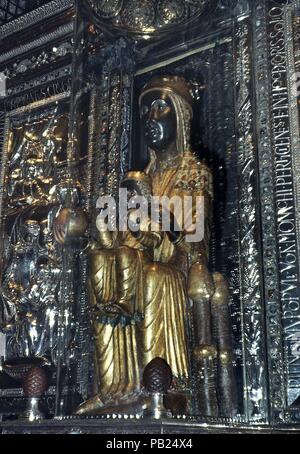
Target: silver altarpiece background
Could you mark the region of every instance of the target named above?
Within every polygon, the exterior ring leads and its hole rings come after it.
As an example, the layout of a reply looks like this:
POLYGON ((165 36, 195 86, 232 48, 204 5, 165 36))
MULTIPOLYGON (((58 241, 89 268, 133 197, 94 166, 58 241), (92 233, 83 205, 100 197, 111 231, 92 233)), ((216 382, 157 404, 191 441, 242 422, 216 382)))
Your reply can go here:
MULTIPOLYGON (((39 7, 0 26, 0 71, 6 77, 6 95, 0 98, 1 199, 1 317, 14 310, 11 301, 12 289, 16 299, 23 297, 12 284, 20 266, 39 268, 39 284, 45 298, 36 302, 43 318, 53 317, 53 332, 30 347, 19 342, 20 332, 12 324, 1 329, 1 355, 11 359, 25 354, 31 349, 50 349, 53 374, 44 402, 50 419, 32 425, 13 419, 24 405, 23 390, 12 383, 1 382, 0 397, 1 428, 4 433, 29 432, 149 432, 149 425, 153 432, 246 431, 261 429, 296 430, 300 422, 300 292, 299 271, 300 231, 299 205, 300 201, 299 95, 300 67, 300 1, 171 0, 172 16, 164 16, 155 2, 141 1, 139 11, 134 10, 134 2, 127 0, 125 10, 121 1, 102 2, 61 0, 40 3, 39 7), (96 219, 96 200, 101 194, 116 193, 122 176, 130 168, 143 168, 146 158, 139 144, 138 96, 143 85, 154 75, 164 73, 181 75, 201 86, 193 128, 193 148, 206 160, 213 171, 215 196, 211 268, 225 274, 230 283, 235 362, 239 408, 236 419, 207 419, 198 414, 196 405, 192 414, 160 422, 72 417, 74 408, 93 393, 93 349, 87 299, 87 257, 83 248, 62 248, 54 244, 51 235, 51 220, 64 196, 59 184, 67 177, 81 182, 81 195, 76 202, 88 211, 91 221, 96 219), (26 228, 44 240, 35 247, 30 260, 26 255, 26 228)), ((27 298, 33 298, 28 268, 28 287, 27 298)))

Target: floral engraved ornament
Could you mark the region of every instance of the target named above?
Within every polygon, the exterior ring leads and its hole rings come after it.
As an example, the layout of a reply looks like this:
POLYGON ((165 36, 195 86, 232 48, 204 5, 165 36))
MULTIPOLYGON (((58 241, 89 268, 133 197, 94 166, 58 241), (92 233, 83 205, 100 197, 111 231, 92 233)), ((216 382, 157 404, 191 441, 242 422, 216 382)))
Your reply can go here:
POLYGON ((184 25, 202 15, 211 3, 211 0, 143 0, 139 1, 139 8, 136 7, 136 2, 132 0, 125 1, 119 0, 107 1, 109 0, 88 0, 88 6, 101 22, 118 29, 144 35, 150 35, 157 32, 165 31, 169 31, 172 26, 184 25))

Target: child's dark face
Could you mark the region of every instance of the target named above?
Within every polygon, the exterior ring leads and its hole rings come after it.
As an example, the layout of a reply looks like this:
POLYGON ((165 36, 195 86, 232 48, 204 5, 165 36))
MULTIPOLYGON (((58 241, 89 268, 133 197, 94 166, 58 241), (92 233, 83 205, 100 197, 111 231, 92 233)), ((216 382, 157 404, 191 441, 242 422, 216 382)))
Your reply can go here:
POLYGON ((127 189, 129 199, 135 196, 143 196, 142 192, 141 194, 141 189, 135 180, 127 180, 121 183, 121 188, 126 189, 127 189))
POLYGON ((133 179, 129 179, 124 181, 121 183, 121 188, 126 188, 128 192, 130 197, 137 196, 142 196, 147 198, 151 197, 152 193, 152 190, 151 183, 146 181, 140 181, 133 179))

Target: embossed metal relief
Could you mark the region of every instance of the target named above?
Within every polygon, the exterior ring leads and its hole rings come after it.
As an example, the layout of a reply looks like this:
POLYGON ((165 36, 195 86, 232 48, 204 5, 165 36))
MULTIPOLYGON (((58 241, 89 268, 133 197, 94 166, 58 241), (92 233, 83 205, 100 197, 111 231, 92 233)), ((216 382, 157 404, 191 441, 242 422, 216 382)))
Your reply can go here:
POLYGON ((248 419, 266 419, 267 406, 266 402, 267 396, 267 388, 265 368, 263 317, 264 311, 263 307, 258 240, 259 217, 255 194, 256 188, 255 165, 256 165, 253 116, 253 106, 251 102, 251 80, 252 76, 251 53, 251 34, 250 21, 247 19, 240 21, 236 33, 237 58, 236 65, 237 85, 237 129, 240 188, 239 208, 240 244, 241 255, 240 259, 241 275, 241 298, 242 336, 244 360, 244 385, 246 412, 248 419))
POLYGON ((3 0, 1 0, 0 3, 0 23, 1 25, 10 21, 14 19, 25 12, 25 6, 24 1, 20 0, 15 1, 15 2, 3 0))
MULTIPOLYGON (((69 13, 72 1, 45 3, 39 10, 25 15, 0 28, 2 55, 0 67, 6 78, 6 97, 0 98, 1 192, 1 328, 1 357, 5 356, 8 369, 22 370, 21 362, 31 365, 41 357, 49 367, 49 388, 43 401, 52 415, 69 400, 75 383, 74 364, 75 344, 70 347, 76 333, 74 317, 73 264, 70 255, 67 267, 59 246, 54 245, 52 233, 53 222, 60 205, 64 203, 64 188, 59 185, 66 178, 67 156, 66 144, 68 135, 69 109, 68 101, 71 85, 71 69, 73 20, 69 13), (59 362, 64 366, 64 375, 59 387, 60 399, 55 398, 56 391, 55 380, 56 366, 59 362), (48 26, 52 16, 60 12, 65 20, 59 17, 60 25, 48 26), (43 30, 36 24, 42 20, 46 21, 43 30), (15 39, 18 33, 23 33, 22 40, 15 39)), ((24 395, 19 378, 13 374, 6 388, 7 375, 3 382, 1 373, 0 413, 12 413, 15 405, 16 415, 24 406, 24 395)))
POLYGON ((88 0, 89 4, 97 16, 102 20, 110 24, 119 29, 129 30, 130 32, 151 34, 156 31, 167 31, 171 26, 178 25, 183 25, 189 21, 198 17, 207 9, 211 2, 210 0, 143 0, 139 1, 138 6, 134 0, 115 0, 111 1, 105 0, 88 0))
POLYGON ((55 104, 50 108, 38 111, 24 109, 19 112, 12 112, 7 119, 6 139, 2 163, 1 225, 2 231, 2 251, 3 257, 1 291, 1 318, 2 332, 6 333, 8 341, 6 354, 8 358, 30 356, 42 356, 50 353, 52 361, 56 361, 55 351, 57 344, 57 327, 59 296, 62 266, 58 251, 54 247, 51 230, 56 208, 54 208, 55 197, 54 190, 58 181, 59 169, 66 161, 66 134, 68 118, 67 112, 58 113, 59 109, 55 104))
POLYGON ((0 28, 1 48, 3 45, 3 51, 1 55, 0 70, 6 80, 6 97, 1 99, 4 110, 12 110, 43 98, 47 98, 69 90, 71 75, 72 43, 73 23, 67 12, 65 23, 59 25, 54 29, 45 27, 48 31, 43 34, 35 28, 39 17, 46 21, 55 13, 66 10, 71 6, 71 2, 61 2, 59 6, 54 2, 49 2, 40 8, 38 13, 29 13, 0 28), (16 37, 19 32, 25 33, 24 39, 20 41, 16 37), (38 33, 29 35, 28 30, 31 25, 38 33), (12 38, 7 38, 11 32, 12 38))
POLYGON ((21 15, 13 20, 14 21, 4 23, 0 28, 0 37, 1 39, 13 33, 18 32, 24 28, 29 27, 34 25, 40 21, 48 18, 59 12, 63 12, 69 8, 74 4, 74 0, 53 0, 46 3, 39 7, 38 11, 34 9, 26 14, 21 15))
MULTIPOLYGON (((36 44, 36 47, 43 45, 43 40, 39 40, 35 43, 31 43, 18 50, 11 51, 6 54, 2 54, 0 60, 0 64, 8 60, 15 59, 12 63, 3 70, 3 72, 6 78, 10 79, 17 76, 24 76, 28 71, 40 70, 44 67, 52 64, 61 58, 70 55, 72 52, 73 47, 70 40, 60 44, 57 46, 53 45, 50 49, 45 49, 38 53, 33 53, 30 58, 22 59, 18 58, 18 54, 22 54, 28 50, 32 50, 36 44)), ((62 35, 72 32, 72 23, 67 26, 64 26, 54 34, 55 38, 59 38, 62 35)), ((51 39, 51 35, 46 37, 45 44, 51 39)))
POLYGON ((258 1, 255 6, 254 51, 256 56, 255 61, 255 72, 257 92, 256 97, 256 103, 260 106, 256 118, 258 155, 259 165, 261 217, 262 225, 262 237, 263 263, 265 271, 264 287, 266 318, 266 348, 268 349, 269 385, 268 399, 270 407, 270 419, 277 421, 283 421, 282 410, 285 404, 284 360, 282 348, 282 336, 281 313, 279 298, 279 286, 277 268, 278 259, 276 235, 276 214, 274 209, 275 201, 274 187, 273 183, 274 179, 273 157, 270 151, 272 147, 271 136, 271 125, 269 99, 270 76, 269 71, 267 27, 268 17, 267 7, 258 1))

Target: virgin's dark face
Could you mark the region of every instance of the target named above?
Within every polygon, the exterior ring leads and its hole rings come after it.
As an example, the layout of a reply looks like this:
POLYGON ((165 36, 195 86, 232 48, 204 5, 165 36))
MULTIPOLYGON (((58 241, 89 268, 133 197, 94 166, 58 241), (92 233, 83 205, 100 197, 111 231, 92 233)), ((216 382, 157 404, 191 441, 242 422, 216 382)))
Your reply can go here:
POLYGON ((169 97, 160 91, 158 90, 147 94, 143 97, 140 111, 142 128, 148 146, 156 151, 164 151, 169 145, 175 141, 177 124, 176 116, 173 104, 169 97))

